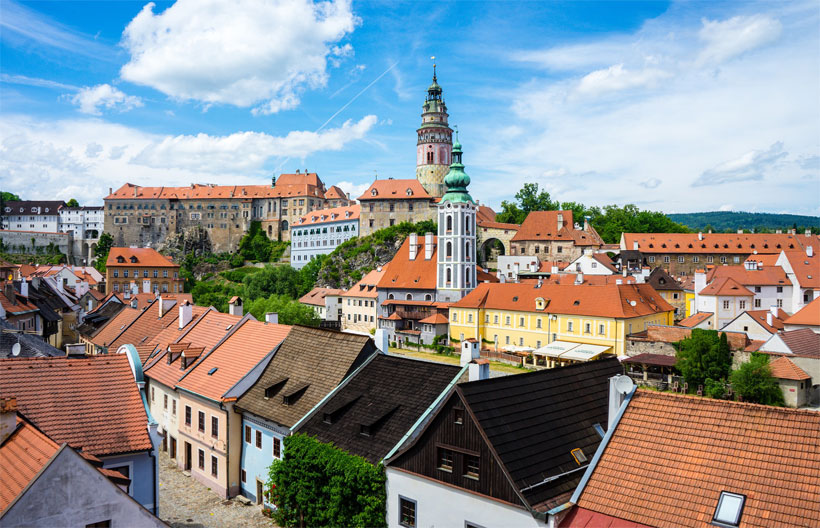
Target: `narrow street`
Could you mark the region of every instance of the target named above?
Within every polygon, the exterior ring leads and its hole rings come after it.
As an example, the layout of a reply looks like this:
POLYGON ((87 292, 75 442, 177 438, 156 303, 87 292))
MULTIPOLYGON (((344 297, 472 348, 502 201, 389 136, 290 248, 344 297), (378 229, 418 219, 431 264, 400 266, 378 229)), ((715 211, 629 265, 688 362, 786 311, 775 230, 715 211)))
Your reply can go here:
POLYGON ((253 505, 246 506, 235 499, 228 500, 220 498, 208 488, 194 479, 184 475, 166 453, 161 452, 159 465, 160 507, 159 517, 173 528, 216 528, 233 527, 270 528, 276 525, 261 513, 261 506, 253 505))

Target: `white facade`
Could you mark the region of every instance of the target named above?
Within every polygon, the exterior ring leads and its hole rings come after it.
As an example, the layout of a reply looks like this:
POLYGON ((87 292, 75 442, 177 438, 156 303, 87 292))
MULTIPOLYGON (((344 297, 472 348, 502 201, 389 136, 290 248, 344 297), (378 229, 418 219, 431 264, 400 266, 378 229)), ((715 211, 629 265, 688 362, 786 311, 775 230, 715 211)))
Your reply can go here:
MULTIPOLYGON (((756 340, 767 340, 773 335, 755 319, 747 313, 744 313, 720 329, 721 331, 745 333, 749 339, 756 340)), ((769 311, 767 321, 770 325, 773 319, 776 316, 769 311)))
MULTIPOLYGON (((182 442, 180 439, 178 428, 178 416, 181 411, 178 394, 175 390, 149 377, 148 380, 147 397, 150 411, 152 416, 159 425, 158 431, 166 437, 166 445, 170 444, 172 437, 176 443, 176 450, 175 457, 182 456, 181 450, 182 442)), ((160 361, 167 361, 165 357, 160 361)))
POLYGON ((361 333, 367 333, 377 328, 377 297, 354 296, 352 290, 341 297, 342 305, 342 330, 347 331, 361 333))
POLYGON ((315 211, 301 218, 291 226, 291 266, 299 270, 317 256, 330 253, 343 243, 359 235, 359 205, 315 211))
MULTIPOLYGON (((820 290, 814 289, 800 284, 800 280, 788 258, 785 251, 781 251, 775 265, 782 267, 793 286, 791 289, 791 302, 790 309, 784 308, 785 311, 792 314, 797 312, 812 301, 820 296, 820 290)), ((808 261, 812 260, 817 261, 817 255, 815 255, 813 246, 808 246, 805 251, 805 257, 808 261)))
POLYGON ((720 329, 727 325, 733 320, 746 311, 752 309, 752 296, 728 296, 698 295, 697 300, 697 312, 710 312, 714 314, 713 318, 715 324, 715 328, 720 329))
POLYGON ((537 256, 525 255, 499 255, 497 261, 498 269, 497 276, 502 280, 506 282, 517 282, 519 273, 533 273, 538 271, 540 267, 540 260, 537 256))
POLYGON ((37 205, 35 201, 30 204, 24 202, 18 202, 13 204, 9 203, 4 208, 2 220, 2 226, 4 230, 27 231, 47 233, 54 233, 59 232, 59 208, 52 205, 37 205))
POLYGON ((444 302, 455 302, 459 300, 476 287, 476 266, 475 262, 476 254, 476 205, 469 202, 460 202, 454 203, 444 199, 438 206, 438 256, 437 279, 437 300, 444 302))
POLYGON ((342 299, 341 295, 327 294, 324 299, 325 303, 326 304, 322 305, 309 304, 314 310, 320 319, 326 321, 339 321, 342 316, 342 299))
POLYGON ((97 240, 103 231, 104 225, 104 212, 103 207, 95 207, 61 208, 59 214, 59 232, 73 232, 73 236, 75 240, 82 239, 97 240))
POLYGON ((437 483, 425 478, 387 466, 386 470, 387 482, 387 525, 392 528, 401 528, 408 525, 401 523, 400 500, 404 500, 415 504, 415 527, 421 528, 478 526, 483 528, 530 527, 547 526, 539 522, 527 510, 493 499, 474 494, 462 489, 437 483))
MULTIPOLYGON (((593 250, 585 250, 582 255, 570 263, 564 271, 570 273, 581 273, 585 275, 611 275, 615 273, 614 271, 593 257, 593 250)), ((605 258, 610 259, 605 255, 604 253, 605 258)))

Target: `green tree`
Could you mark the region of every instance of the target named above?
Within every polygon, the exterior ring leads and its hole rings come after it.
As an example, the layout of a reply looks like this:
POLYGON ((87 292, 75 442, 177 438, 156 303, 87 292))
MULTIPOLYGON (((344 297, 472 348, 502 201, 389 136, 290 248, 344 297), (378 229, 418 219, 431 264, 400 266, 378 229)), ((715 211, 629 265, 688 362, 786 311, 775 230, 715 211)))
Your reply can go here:
POLYGON ((536 183, 525 183, 523 187, 515 195, 515 202, 502 201, 501 207, 502 211, 497 216, 497 221, 507 223, 522 223, 528 214, 533 211, 539 211, 554 210, 559 208, 559 203, 552 201, 549 193, 545 190, 539 190, 539 185, 536 183))
POLYGON ((695 328, 689 337, 680 341, 677 346, 677 358, 676 367, 690 385, 690 389, 694 389, 699 385, 704 385, 710 379, 710 385, 714 387, 714 382, 720 380, 726 380, 729 376, 732 360, 727 338, 725 332, 719 335, 717 331, 699 329, 695 328))
POLYGON ((72 198, 65 204, 69 207, 76 208, 81 206, 75 198, 72 198))
POLYGON ((0 202, 17 201, 21 201, 21 200, 20 196, 9 192, 3 191, 1 192, 0 193, 0 202))
POLYGON ((271 465, 267 484, 273 503, 278 507, 272 516, 277 525, 285 527, 325 526, 376 527, 386 526, 386 481, 383 465, 374 466, 361 457, 349 454, 334 446, 303 434, 296 434, 284 438, 284 457, 271 465))
POLYGON ((99 238, 95 252, 96 258, 94 266, 99 272, 104 274, 106 269, 106 261, 110 250, 113 245, 113 237, 110 233, 103 232, 99 238))
POLYGON ((731 379, 733 391, 745 401, 768 405, 783 406, 784 402, 783 394, 776 379, 771 374, 768 355, 755 352, 751 356, 750 361, 741 365, 738 369, 732 372, 731 379))
POLYGON ((289 243, 270 240, 265 234, 260 222, 253 221, 248 231, 242 238, 239 243, 238 252, 244 259, 262 262, 277 261, 281 257, 289 243))
POLYGON ((296 298, 300 296, 302 278, 300 272, 289 266, 272 266, 268 265, 260 271, 246 276, 243 280, 248 300, 254 300, 258 298, 267 297, 274 294, 279 295, 285 295, 291 298, 296 298))
POLYGON ((246 307, 247 311, 253 315, 257 320, 264 321, 266 313, 271 312, 278 313, 278 323, 292 325, 297 324, 309 326, 319 326, 320 320, 314 309, 295 300, 283 295, 272 295, 267 298, 258 298, 249 303, 246 307))

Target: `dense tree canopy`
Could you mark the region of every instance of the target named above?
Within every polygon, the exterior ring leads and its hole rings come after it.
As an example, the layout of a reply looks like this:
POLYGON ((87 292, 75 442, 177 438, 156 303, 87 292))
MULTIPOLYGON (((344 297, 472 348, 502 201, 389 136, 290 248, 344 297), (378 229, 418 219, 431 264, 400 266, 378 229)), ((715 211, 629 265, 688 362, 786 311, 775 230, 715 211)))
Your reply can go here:
POLYGON ((74 207, 72 208, 80 207, 80 205, 78 201, 74 198, 73 198, 67 201, 66 204, 69 207, 74 207))
POLYGON ((283 295, 272 295, 267 298, 259 297, 246 306, 246 311, 252 314, 257 320, 264 321, 266 313, 272 312, 278 314, 278 323, 292 325, 296 324, 312 326, 319 326, 320 320, 314 309, 295 300, 283 295))
POLYGON ((281 257, 288 245, 288 242, 274 241, 269 239, 262 228, 261 223, 257 221, 253 221, 248 232, 242 238, 239 244, 238 253, 246 260, 262 262, 269 262, 278 261, 281 257))
POLYGON ((707 384, 713 387, 715 382, 728 380, 732 359, 727 338, 725 333, 720 334, 714 330, 705 330, 696 328, 692 330, 691 336, 680 341, 678 345, 676 366, 688 383, 690 390, 695 390, 697 386, 707 384))
POLYGON ((100 236, 95 250, 96 260, 93 266, 101 273, 105 273, 106 269, 106 263, 109 253, 114 241, 111 234, 104 232, 100 236))
POLYGON ((21 201, 21 200, 20 196, 9 192, 3 191, 1 192, 0 193, 0 201, 4 202, 11 201, 21 201))
POLYGON ((784 402, 783 394, 776 379, 772 376, 769 364, 769 356, 765 354, 753 353, 749 362, 742 364, 731 376, 732 387, 734 392, 745 401, 762 404, 782 406, 784 402))

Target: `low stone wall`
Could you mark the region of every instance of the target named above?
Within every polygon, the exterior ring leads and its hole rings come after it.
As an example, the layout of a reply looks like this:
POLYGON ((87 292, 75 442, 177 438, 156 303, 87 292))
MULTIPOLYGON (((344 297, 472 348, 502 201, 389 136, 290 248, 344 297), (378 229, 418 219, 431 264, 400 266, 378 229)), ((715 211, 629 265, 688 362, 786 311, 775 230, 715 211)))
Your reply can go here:
POLYGON ((51 244, 57 247, 60 253, 65 254, 70 260, 73 255, 73 238, 71 234, 67 233, 44 233, 29 231, 0 230, 0 238, 7 253, 13 254, 18 253, 46 254, 46 248, 51 244))

